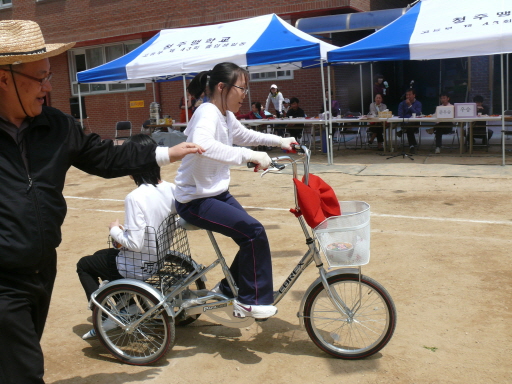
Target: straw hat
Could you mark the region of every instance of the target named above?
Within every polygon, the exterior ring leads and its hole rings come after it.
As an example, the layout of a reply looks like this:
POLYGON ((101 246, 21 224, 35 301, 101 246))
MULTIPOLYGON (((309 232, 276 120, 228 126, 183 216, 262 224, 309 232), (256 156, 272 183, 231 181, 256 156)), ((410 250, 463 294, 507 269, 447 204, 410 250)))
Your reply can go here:
POLYGON ((44 58, 55 56, 73 47, 75 43, 70 43, 46 44, 40 28, 36 22, 27 20, 2 20, 0 23, 0 65, 13 64, 18 64, 40 60, 44 58))

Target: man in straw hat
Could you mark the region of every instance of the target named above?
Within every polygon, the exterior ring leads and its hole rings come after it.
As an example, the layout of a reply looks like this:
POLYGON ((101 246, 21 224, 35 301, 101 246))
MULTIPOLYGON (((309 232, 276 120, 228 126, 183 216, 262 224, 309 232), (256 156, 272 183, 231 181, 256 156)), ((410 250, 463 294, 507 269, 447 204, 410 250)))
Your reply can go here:
POLYGON ((202 153, 203 148, 191 143, 183 143, 171 148, 131 144, 116 147, 111 140, 102 141, 97 134, 85 135, 72 117, 52 108, 43 106, 45 96, 52 90, 49 58, 70 49, 74 44, 46 44, 38 24, 32 21, 9 20, 0 22, 0 196, 0 299, 0 384, 43 383, 44 365, 40 342, 47 315, 56 272, 56 249, 61 240, 61 226, 66 213, 66 203, 62 195, 67 170, 72 166, 95 175, 111 178, 144 171, 178 160, 191 153, 202 153))

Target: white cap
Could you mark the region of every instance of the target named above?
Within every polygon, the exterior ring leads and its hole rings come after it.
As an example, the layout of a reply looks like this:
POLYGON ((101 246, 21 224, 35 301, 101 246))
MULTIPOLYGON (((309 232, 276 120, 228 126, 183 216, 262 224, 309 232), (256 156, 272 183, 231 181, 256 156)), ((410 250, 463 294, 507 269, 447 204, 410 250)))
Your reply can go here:
POLYGON ((277 85, 273 84, 272 84, 270 88, 276 88, 277 89, 278 88, 277 85))
POLYGON ((288 103, 290 103, 290 100, 287 98, 286 97, 283 101, 283 102, 288 103))

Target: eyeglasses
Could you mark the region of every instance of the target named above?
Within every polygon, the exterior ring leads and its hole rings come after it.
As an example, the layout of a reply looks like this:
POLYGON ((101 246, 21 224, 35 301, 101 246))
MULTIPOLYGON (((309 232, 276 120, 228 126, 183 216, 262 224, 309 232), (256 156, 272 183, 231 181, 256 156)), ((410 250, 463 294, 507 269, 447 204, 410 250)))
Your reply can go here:
POLYGON ((249 89, 247 88, 241 87, 234 84, 229 84, 232 86, 242 90, 245 95, 247 95, 249 91, 249 89))
POLYGON ((10 69, 9 71, 13 73, 16 73, 20 75, 35 81, 39 82, 41 86, 42 86, 48 83, 51 79, 53 75, 52 71, 51 73, 50 71, 47 76, 41 79, 42 78, 38 78, 10 69))

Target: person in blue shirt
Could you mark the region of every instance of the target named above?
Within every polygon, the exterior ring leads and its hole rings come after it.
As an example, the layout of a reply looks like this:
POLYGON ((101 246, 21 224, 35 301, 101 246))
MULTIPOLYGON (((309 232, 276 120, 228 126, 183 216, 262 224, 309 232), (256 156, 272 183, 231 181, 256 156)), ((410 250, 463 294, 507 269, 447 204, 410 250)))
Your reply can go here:
MULTIPOLYGON (((414 113, 417 117, 421 115, 422 108, 422 104, 416 98, 415 89, 409 88, 406 92, 405 96, 405 100, 400 103, 398 109, 398 114, 400 118, 410 118, 414 113)), ((418 127, 411 127, 403 127, 407 134, 408 141, 410 148, 410 153, 415 153, 415 148, 417 145, 415 135, 418 131, 418 127)))

